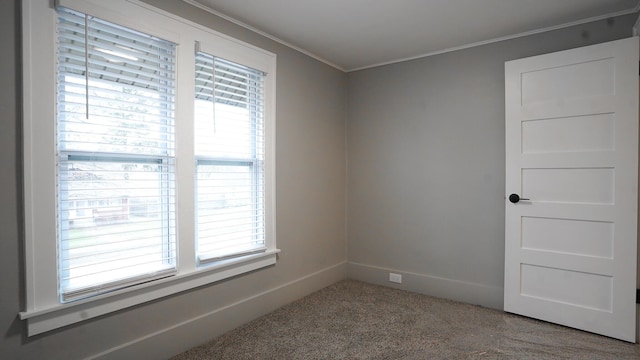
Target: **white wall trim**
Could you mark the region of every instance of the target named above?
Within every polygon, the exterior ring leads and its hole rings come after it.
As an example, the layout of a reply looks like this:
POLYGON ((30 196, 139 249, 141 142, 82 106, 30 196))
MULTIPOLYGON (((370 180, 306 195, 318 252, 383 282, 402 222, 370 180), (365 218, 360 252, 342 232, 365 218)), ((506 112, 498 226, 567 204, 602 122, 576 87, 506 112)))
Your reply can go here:
POLYGON ((194 0, 182 0, 186 3, 224 19, 267 38, 304 54, 314 59, 333 67, 338 70, 345 72, 347 71, 340 66, 313 53, 304 49, 287 42, 275 36, 254 27, 232 17, 213 9, 194 0))
POLYGON ((414 292, 436 297, 459 301, 467 303, 491 308, 501 310, 503 309, 503 287, 492 286, 439 277, 430 275, 413 273, 396 269, 387 268, 353 262, 349 262, 347 266, 347 278, 414 292), (402 275, 403 284, 397 284, 389 282, 389 272, 391 272, 402 275))
POLYGON ((219 308, 111 348, 96 354, 87 357, 87 359, 163 359, 180 353, 266 314, 307 295, 346 278, 346 269, 347 265, 346 261, 328 267, 238 301, 219 308))

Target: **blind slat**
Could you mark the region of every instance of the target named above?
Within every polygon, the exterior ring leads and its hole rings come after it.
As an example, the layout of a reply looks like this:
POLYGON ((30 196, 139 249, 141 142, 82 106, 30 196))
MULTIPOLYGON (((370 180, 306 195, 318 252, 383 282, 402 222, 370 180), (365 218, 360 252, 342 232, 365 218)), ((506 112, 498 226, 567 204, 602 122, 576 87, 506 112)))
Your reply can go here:
POLYGON ((206 243, 202 244, 201 249, 203 253, 220 252, 229 252, 228 249, 244 249, 254 247, 260 247, 264 246, 264 242, 262 241, 249 240, 240 238, 231 238, 224 241, 219 241, 206 243))
MULTIPOLYGON (((167 77, 169 75, 161 72, 157 73, 159 68, 173 66, 172 63, 166 61, 165 54, 160 55, 145 55, 133 52, 129 55, 125 50, 117 47, 110 46, 106 46, 97 47, 89 41, 88 55, 94 67, 103 66, 122 71, 140 70, 149 73, 156 73, 159 78, 167 77)), ((84 65, 85 51, 85 42, 74 41, 74 42, 61 43, 59 47, 59 56, 64 57, 67 62, 66 67, 70 69, 79 70, 83 69, 77 65, 84 65)))
MULTIPOLYGON (((127 93, 127 100, 137 102, 136 108, 141 108, 160 113, 170 111, 173 104, 170 97, 166 96, 152 98, 151 102, 148 96, 157 95, 144 90, 140 91, 127 93)), ((59 79, 58 91, 64 90, 66 96, 78 95, 75 99, 77 99, 84 105, 86 92, 84 76, 68 81, 65 79, 59 79)), ((106 88, 101 88, 98 90, 94 88, 93 96, 98 99, 114 102, 121 101, 118 98, 123 96, 122 91, 113 90, 106 88)), ((94 107, 101 101, 94 101, 94 107)))
MULTIPOLYGON (((84 269, 90 271, 99 265, 104 264, 108 264, 111 262, 126 262, 128 266, 134 266, 147 263, 155 263, 159 261, 164 262, 172 262, 176 256, 168 256, 166 252, 161 249, 157 249, 157 246, 143 246, 141 247, 129 247, 127 252, 119 251, 110 251, 98 252, 93 259, 101 259, 83 263, 76 261, 74 266, 69 266, 70 270, 84 269), (147 260, 149 258, 152 260, 147 260)), ((70 256, 62 259, 62 261, 74 262, 74 260, 83 260, 87 258, 84 256, 70 256)), ((100 271, 94 272, 84 272, 83 276, 100 273, 100 271)))
POLYGON ((77 289, 68 289, 61 297, 63 302, 80 299, 120 289, 144 282, 165 278, 176 274, 177 270, 173 267, 159 270, 151 274, 145 274, 127 278, 116 281, 105 282, 98 285, 87 286, 77 289))
POLYGON ((198 259, 199 264, 205 264, 220 261, 226 260, 239 257, 252 255, 266 252, 266 247, 259 247, 251 250, 237 251, 225 254, 211 253, 212 254, 206 253, 199 254, 198 259))

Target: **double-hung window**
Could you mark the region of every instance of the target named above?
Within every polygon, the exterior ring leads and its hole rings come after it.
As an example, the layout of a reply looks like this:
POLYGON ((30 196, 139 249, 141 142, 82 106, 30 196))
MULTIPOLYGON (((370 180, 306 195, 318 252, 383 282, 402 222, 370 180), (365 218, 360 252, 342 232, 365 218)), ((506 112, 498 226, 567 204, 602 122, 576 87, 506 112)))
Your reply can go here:
POLYGON ((275 241, 275 55, 141 3, 128 0, 57 0, 55 9, 48 1, 23 1, 24 47, 24 163, 26 308, 19 316, 27 321, 30 336, 275 264, 278 251, 275 241))
POLYGON ((60 296, 63 302, 89 296, 176 273, 174 114, 175 44, 83 14, 63 9, 58 11, 57 78, 58 87, 57 114, 57 211, 60 296))
POLYGON ((195 130, 197 229, 197 250, 198 260, 201 264, 265 251, 264 160, 264 123, 263 72, 202 52, 197 43, 195 79, 196 83, 194 108, 195 130))

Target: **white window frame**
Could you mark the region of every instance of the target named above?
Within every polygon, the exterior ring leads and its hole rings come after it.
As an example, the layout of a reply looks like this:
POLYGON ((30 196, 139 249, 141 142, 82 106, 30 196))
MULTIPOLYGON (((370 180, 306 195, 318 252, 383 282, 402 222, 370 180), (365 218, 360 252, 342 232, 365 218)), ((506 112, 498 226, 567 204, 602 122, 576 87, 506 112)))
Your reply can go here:
POLYGON ((58 174, 57 178, 59 283, 61 302, 67 302, 89 297, 176 274, 175 167, 174 111, 175 107, 175 44, 152 37, 61 7, 58 13, 61 25, 58 31, 58 95, 57 127, 58 174), (142 237, 153 236, 155 257, 148 253, 151 244, 145 240, 144 264, 139 264, 142 247, 135 251, 124 250, 115 245, 95 247, 102 254, 86 253, 81 249, 89 243, 75 239, 88 235, 87 230, 103 241, 114 241, 127 247, 142 245, 142 237), (126 130, 119 132, 108 132, 109 137, 104 137, 105 128, 98 125, 104 121, 115 128, 128 118, 118 111, 109 115, 103 113, 115 106, 133 116, 132 121, 143 128, 153 130, 153 140, 143 143, 132 135, 142 134, 126 130), (90 196, 98 197, 91 206, 91 215, 79 219, 78 227, 72 217, 71 197, 81 198, 90 196), (142 222, 138 212, 131 214, 131 201, 140 200, 143 193, 146 204, 153 196, 157 207, 153 208, 157 215, 142 222), (158 106, 150 108, 128 107, 110 100, 120 98, 119 92, 132 93, 131 103, 158 106), (143 72, 144 83, 137 83, 122 69, 135 70, 139 64, 147 66, 143 72), (106 170, 119 163, 133 165, 126 173, 116 174, 106 170), (100 47, 123 48, 134 54, 146 53, 142 59, 100 47), (81 132, 87 131, 86 123, 97 124, 96 133, 80 136, 81 132), (96 52, 126 59, 120 55, 128 56, 127 64, 115 57, 104 57, 96 52), (115 136, 126 136, 125 145, 119 141, 111 142, 115 136), (117 185, 112 182, 119 174, 125 180, 117 185), (157 73, 150 73, 148 66, 155 62, 157 73), (158 54, 148 53, 148 46, 157 47, 158 54), (109 218, 115 214, 122 222, 112 223, 109 218), (125 72, 125 78, 120 81, 116 80, 120 71, 125 72), (87 73, 78 75, 78 66, 87 73), (98 74, 108 74, 104 82, 98 74), (90 175, 91 182, 85 181, 85 175, 90 175), (79 31, 81 41, 73 34, 79 31), (123 235, 105 234, 113 231, 123 235), (138 165, 145 169, 134 170, 138 165), (149 81, 155 85, 148 88, 149 81), (129 178, 139 181, 127 182, 129 178))
POLYGON ((275 119, 276 55, 135 0, 58 0, 56 4, 173 42, 177 44, 176 106, 176 173, 178 264, 178 275, 76 301, 62 304, 58 295, 56 221, 55 95, 56 81, 56 12, 46 0, 23 0, 23 84, 24 138, 23 149, 24 171, 26 306, 19 318, 27 320, 28 336, 38 334, 139 304, 275 264, 279 250, 276 246, 275 232, 275 119), (209 43, 214 55, 265 72, 265 156, 266 252, 214 262, 210 264, 199 266, 195 254, 194 210, 195 204, 194 186, 195 182, 194 139, 193 121, 184 121, 193 118, 195 52, 193 50, 196 41, 209 43))
MULTIPOLYGON (((253 179, 253 187, 251 195, 254 211, 262 207, 258 188, 262 188, 262 184, 257 184, 258 173, 257 169, 261 167, 261 161, 258 156, 258 143, 265 136, 253 134, 251 154, 240 157, 229 158, 222 156, 217 156, 201 154, 196 154, 195 158, 196 174, 198 171, 198 166, 215 164, 225 166, 235 166, 248 168, 253 179)), ((264 244, 252 248, 229 253, 215 254, 201 252, 197 248, 197 260, 200 265, 211 263, 223 259, 263 252, 266 251, 266 246, 264 244)), ((206 41, 202 41, 197 43, 194 50, 197 54, 200 53, 208 56, 219 57, 215 54, 216 50, 215 44, 210 44, 206 41)), ((216 82, 215 77, 212 80, 213 93, 212 106, 215 101, 215 92, 216 82)), ((250 126, 255 127, 258 125, 258 119, 252 117, 250 126)), ((262 227, 253 225, 253 230, 258 230, 262 227)), ((216 115, 212 113, 213 117, 211 120, 215 122, 216 115)), ((196 202, 199 201, 196 194, 196 202)), ((215 68, 215 59, 213 65, 215 68)), ((198 224, 195 225, 197 230, 198 224)), ((198 187, 196 180, 196 188, 198 187)))

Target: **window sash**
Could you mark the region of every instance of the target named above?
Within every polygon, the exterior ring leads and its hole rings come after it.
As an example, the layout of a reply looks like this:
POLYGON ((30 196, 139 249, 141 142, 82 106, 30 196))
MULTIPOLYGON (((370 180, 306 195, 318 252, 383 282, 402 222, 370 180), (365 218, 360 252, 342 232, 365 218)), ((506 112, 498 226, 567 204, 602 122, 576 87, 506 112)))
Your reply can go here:
POLYGON ((199 264, 206 264, 222 260, 259 253, 266 251, 266 246, 264 228, 264 186, 260 181, 261 163, 251 160, 207 159, 199 159, 196 165, 196 230, 198 242, 197 251, 199 264), (234 177, 234 172, 247 173, 242 177, 234 177), (203 179, 207 176, 219 177, 215 180, 203 179), (220 184, 225 181, 229 182, 237 182, 231 185, 220 184), (218 171, 204 170, 208 169, 228 169, 218 171), (237 184, 238 179, 242 182, 241 186, 237 184))
POLYGON ((58 276, 60 302, 68 302, 177 274, 177 250, 175 220, 174 99, 175 45, 171 43, 77 12, 61 9, 58 13, 58 96, 57 124, 58 172, 57 180, 58 254, 58 276))

